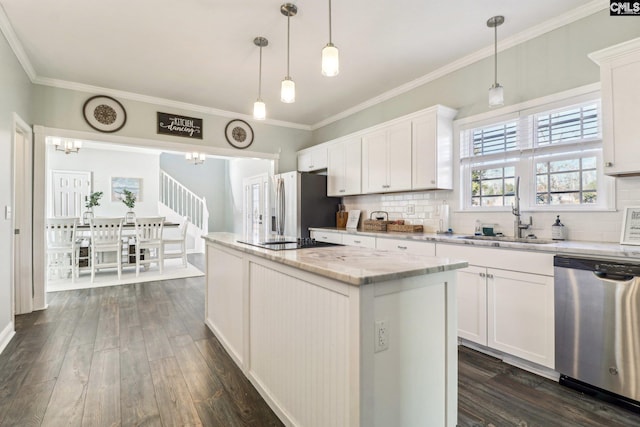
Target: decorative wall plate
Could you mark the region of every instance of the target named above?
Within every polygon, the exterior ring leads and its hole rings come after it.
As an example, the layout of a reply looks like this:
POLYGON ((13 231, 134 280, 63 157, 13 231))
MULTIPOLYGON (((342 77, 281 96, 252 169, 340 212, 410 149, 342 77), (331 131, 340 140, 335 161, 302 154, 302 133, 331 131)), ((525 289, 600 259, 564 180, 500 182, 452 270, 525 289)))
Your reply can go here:
POLYGON ((238 119, 236 119, 229 121, 225 128, 225 136, 229 144, 239 149, 243 149, 248 147, 252 144, 254 137, 253 131, 250 125, 245 121, 238 119))
POLYGON ((85 120, 92 128, 101 132, 115 132, 121 129, 126 124, 126 111, 120 102, 108 96, 98 95, 90 98, 86 101, 83 107, 83 112, 85 120))

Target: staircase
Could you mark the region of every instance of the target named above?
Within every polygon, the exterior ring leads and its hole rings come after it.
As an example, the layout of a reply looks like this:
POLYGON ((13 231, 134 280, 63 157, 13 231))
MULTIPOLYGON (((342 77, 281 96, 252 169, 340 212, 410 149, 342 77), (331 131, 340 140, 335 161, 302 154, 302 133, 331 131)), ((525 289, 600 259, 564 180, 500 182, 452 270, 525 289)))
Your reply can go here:
POLYGON ((178 181, 164 171, 160 169, 160 188, 159 213, 170 221, 181 222, 183 217, 188 217, 190 223, 187 232, 187 251, 191 253, 204 253, 204 242, 201 236, 206 235, 208 231, 209 212, 207 208, 205 198, 197 195, 191 191, 178 181))

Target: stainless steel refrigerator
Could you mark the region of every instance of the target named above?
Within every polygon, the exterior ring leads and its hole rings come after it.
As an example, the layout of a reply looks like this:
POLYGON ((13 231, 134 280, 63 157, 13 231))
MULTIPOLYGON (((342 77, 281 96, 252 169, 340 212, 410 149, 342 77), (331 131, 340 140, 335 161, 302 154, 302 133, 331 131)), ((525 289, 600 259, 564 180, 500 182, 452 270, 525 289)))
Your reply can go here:
POLYGON ((327 176, 296 171, 274 175, 272 214, 272 231, 279 235, 290 237, 310 237, 309 227, 336 227, 336 213, 341 199, 336 197, 327 197, 327 176))

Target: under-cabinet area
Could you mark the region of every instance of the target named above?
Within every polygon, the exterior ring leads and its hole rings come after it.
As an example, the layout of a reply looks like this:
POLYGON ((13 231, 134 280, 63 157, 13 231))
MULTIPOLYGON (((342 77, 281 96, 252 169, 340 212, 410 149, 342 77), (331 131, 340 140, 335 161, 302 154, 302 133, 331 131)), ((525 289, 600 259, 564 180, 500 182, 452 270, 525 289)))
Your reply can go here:
MULTIPOLYGON (((605 245, 601 245, 595 250, 589 250, 589 245, 568 242, 544 244, 497 242, 459 238, 465 236, 413 233, 369 232, 320 228, 311 230, 311 236, 320 241, 392 251, 427 255, 467 261, 468 267, 457 270, 457 335, 462 344, 501 358, 507 362, 554 379, 559 378, 555 368, 554 268, 554 256, 559 253, 598 254, 602 256, 607 253, 605 245)), ((628 250, 616 245, 612 245, 609 257, 638 257, 632 248, 628 250)))

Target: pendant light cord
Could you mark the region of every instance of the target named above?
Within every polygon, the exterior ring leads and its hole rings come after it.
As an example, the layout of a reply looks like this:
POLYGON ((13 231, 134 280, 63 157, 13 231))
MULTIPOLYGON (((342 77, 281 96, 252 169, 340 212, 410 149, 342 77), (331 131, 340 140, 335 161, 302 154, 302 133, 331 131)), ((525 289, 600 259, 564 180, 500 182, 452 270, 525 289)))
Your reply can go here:
POLYGON ((495 25, 494 28, 494 75, 495 79, 494 83, 494 87, 497 87, 498 83, 497 80, 497 26, 499 25, 495 25))
POLYGON ((262 46, 260 46, 259 55, 259 75, 258 96, 258 100, 261 100, 261 80, 262 60, 262 46))
POLYGON ((290 13, 288 13, 287 16, 287 78, 291 77, 290 76, 290 13))
POLYGON ((329 0, 329 44, 332 44, 332 17, 331 0, 329 0))

